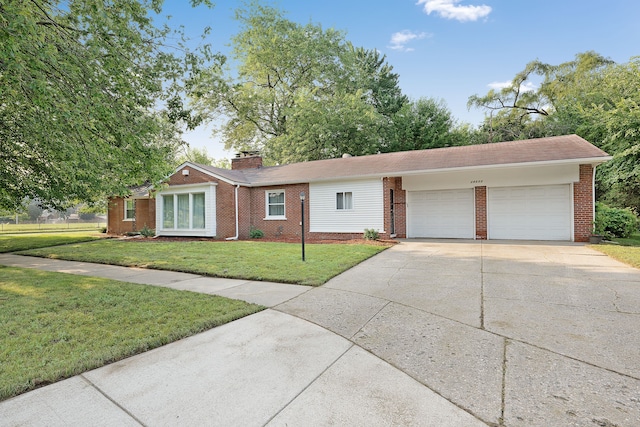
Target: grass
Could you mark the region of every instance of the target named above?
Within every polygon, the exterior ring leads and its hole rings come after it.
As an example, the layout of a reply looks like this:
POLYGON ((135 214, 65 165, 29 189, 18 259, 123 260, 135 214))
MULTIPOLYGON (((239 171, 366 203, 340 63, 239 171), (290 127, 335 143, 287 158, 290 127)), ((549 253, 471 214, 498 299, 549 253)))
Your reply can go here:
POLYGON ((306 244, 306 262, 301 262, 301 245, 288 243, 244 241, 228 242, 211 241, 171 242, 144 241, 136 240, 124 241, 104 240, 93 242, 26 251, 20 254, 70 260, 179 271, 219 277, 280 282, 316 286, 321 285, 333 277, 385 249, 386 246, 362 244, 306 244))
POLYGON ((0 374, 0 401, 29 390, 78 374, 234 320, 261 310, 263 307, 221 297, 157 287, 133 284, 104 279, 0 266, 0 374))
POLYGON ((91 223, 79 223, 74 223, 38 224, 22 224, 0 223, 0 234, 11 233, 28 233, 51 232, 85 231, 92 230, 98 230, 102 226, 106 226, 106 222, 98 223, 95 222, 91 223))
POLYGON ((640 268, 640 233, 635 233, 629 238, 617 238, 613 239, 614 244, 608 244, 592 245, 591 248, 592 248, 606 254, 611 257, 619 261, 623 262, 636 268, 640 268))
POLYGON ((28 234, 10 235, 0 235, 0 253, 19 251, 27 249, 47 247, 81 242, 85 242, 103 238, 105 235, 100 233, 84 231, 85 232, 64 232, 28 234))

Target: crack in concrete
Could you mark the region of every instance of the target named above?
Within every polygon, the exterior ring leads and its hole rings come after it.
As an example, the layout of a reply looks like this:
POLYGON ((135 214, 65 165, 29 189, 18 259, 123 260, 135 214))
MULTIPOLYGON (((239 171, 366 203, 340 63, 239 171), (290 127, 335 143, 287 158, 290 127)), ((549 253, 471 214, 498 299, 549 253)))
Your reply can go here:
POLYGON ((351 343, 353 344, 350 346, 341 354, 328 366, 314 378, 297 394, 294 396, 263 424, 263 426, 266 426, 274 419, 310 387, 323 375, 330 369, 349 351, 353 348, 355 344, 351 343))
POLYGON ((136 422, 142 426, 146 426, 146 424, 144 423, 126 408, 124 407, 112 398, 98 386, 82 374, 77 376, 84 381, 91 387, 120 409, 130 417, 136 422))
POLYGON ((501 408, 499 420, 499 426, 504 426, 505 419, 506 399, 506 385, 507 363, 507 347, 510 342, 509 338, 505 338, 503 344, 503 352, 502 375, 501 402, 501 408))

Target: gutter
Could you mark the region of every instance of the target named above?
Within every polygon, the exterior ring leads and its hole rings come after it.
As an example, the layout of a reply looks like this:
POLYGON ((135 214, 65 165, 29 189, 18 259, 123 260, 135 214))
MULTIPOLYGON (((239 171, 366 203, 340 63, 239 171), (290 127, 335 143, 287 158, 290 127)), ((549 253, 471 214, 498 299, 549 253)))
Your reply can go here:
POLYGON ((239 218, 238 197, 238 190, 240 186, 239 184, 236 184, 235 191, 235 224, 236 232, 235 236, 224 239, 228 241, 231 240, 238 240, 239 236, 239 218))

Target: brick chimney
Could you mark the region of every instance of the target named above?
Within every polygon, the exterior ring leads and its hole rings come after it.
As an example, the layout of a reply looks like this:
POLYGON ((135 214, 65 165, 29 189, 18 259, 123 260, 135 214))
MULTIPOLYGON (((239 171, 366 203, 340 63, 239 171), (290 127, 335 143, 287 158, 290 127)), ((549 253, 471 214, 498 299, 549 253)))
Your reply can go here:
POLYGON ((231 159, 231 169, 234 170, 249 169, 262 168, 262 158, 258 151, 242 151, 244 152, 237 153, 235 158, 231 159))

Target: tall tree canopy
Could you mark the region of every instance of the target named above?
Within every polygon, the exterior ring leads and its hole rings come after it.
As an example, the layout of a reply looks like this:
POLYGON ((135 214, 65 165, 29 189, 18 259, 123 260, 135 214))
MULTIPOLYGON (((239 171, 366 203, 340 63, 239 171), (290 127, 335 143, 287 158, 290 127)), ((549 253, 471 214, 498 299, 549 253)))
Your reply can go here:
POLYGON ((640 57, 632 58, 628 63, 616 64, 593 51, 577 54, 574 60, 558 65, 545 64, 538 61, 531 62, 515 77, 510 86, 498 91, 491 91, 485 96, 474 96, 469 99, 469 105, 485 109, 488 113, 480 132, 487 142, 576 133, 614 156, 613 160, 598 168, 598 192, 601 199, 619 207, 631 207, 640 213, 640 57), (536 85, 530 84, 536 75, 541 81, 536 85))
POLYGON ((378 51, 355 47, 346 40, 342 32, 311 23, 303 25, 288 20, 280 10, 253 2, 237 10, 236 17, 240 23, 240 31, 232 40, 236 71, 220 74, 217 69, 202 75, 191 94, 199 110, 210 117, 218 117, 223 124, 219 130, 227 149, 248 150, 261 150, 267 163, 282 163, 338 157, 345 153, 360 155, 388 151, 397 145, 390 141, 401 134, 392 130, 395 118, 409 102, 400 89, 398 76, 378 51))
POLYGON ((555 132, 544 127, 550 123, 544 119, 557 110, 557 105, 572 94, 577 84, 613 62, 594 52, 576 54, 575 59, 558 65, 547 64, 537 60, 528 63, 522 71, 517 74, 511 82, 500 89, 492 89, 484 96, 474 95, 469 98, 468 106, 486 110, 487 116, 481 128, 486 134, 487 142, 496 142, 539 137, 555 132))
MULTIPOLYGON (((171 31, 166 27, 157 28, 151 16, 160 12, 162 0, 1 0, 0 5, 0 171, 0 207, 15 209, 27 198, 36 199, 46 205, 61 209, 70 200, 92 201, 109 194, 124 194, 129 185, 161 180, 169 170, 175 149, 179 142, 176 122, 190 119, 189 111, 184 111, 180 95, 183 83, 195 74, 206 57, 189 53, 179 42, 172 52, 164 42, 171 31)), ((191 0, 192 4, 203 3, 207 0, 191 0)))

